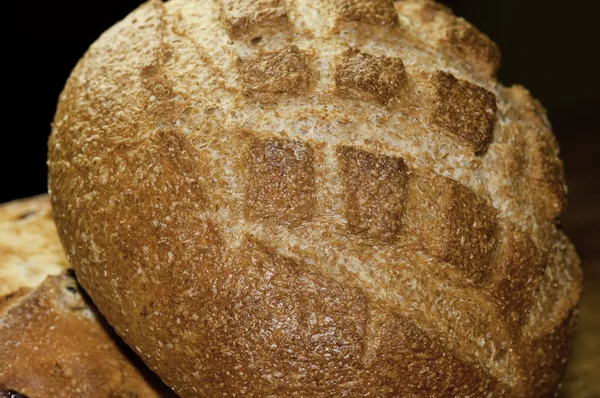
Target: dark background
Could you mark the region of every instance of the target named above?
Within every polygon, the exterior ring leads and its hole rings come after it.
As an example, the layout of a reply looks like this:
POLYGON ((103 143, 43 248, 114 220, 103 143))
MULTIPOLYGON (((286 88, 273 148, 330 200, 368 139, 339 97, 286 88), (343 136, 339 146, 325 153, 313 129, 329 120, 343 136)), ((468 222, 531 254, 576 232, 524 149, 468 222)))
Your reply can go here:
MULTIPOLYGON (((566 381, 566 396, 599 396, 597 378, 593 374, 600 366, 600 193, 600 135, 598 119, 600 112, 600 68, 598 61, 600 49, 599 1, 497 0, 444 0, 445 4, 474 24, 498 43, 504 56, 498 78, 505 84, 524 84, 547 107, 556 134, 561 144, 569 190, 569 207, 562 218, 564 228, 576 244, 586 273, 586 287, 581 306, 581 333, 575 347, 575 358, 566 381)), ((3 133, 0 139, 0 202, 42 193, 46 191, 46 143, 58 96, 72 68, 88 47, 101 33, 140 4, 141 0, 67 1, 32 0, 7 2, 4 6, 2 29, 5 44, 2 50, 3 133)))

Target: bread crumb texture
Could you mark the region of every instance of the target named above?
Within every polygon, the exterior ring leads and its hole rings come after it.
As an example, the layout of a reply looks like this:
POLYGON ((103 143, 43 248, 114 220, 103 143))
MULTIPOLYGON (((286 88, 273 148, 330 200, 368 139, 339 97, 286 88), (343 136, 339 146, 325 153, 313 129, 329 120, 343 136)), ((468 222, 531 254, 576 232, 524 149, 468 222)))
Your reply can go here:
POLYGON ((558 147, 542 106, 522 87, 503 88, 493 77, 500 61, 496 44, 470 24, 434 1, 210 0, 149 1, 101 36, 76 66, 61 95, 49 145, 50 194, 58 232, 80 280, 106 318, 154 371, 181 396, 430 396, 547 396, 557 391, 569 354, 581 284, 580 259, 556 223, 567 201, 558 147))

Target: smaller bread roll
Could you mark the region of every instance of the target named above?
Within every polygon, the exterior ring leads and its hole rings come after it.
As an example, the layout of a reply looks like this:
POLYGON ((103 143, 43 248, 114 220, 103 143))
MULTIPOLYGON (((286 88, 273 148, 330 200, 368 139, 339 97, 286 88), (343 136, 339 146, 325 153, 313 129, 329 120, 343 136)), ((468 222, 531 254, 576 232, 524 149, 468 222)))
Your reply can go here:
POLYGON ((172 394, 119 339, 80 289, 60 246, 50 214, 50 207, 46 196, 0 205, 0 397, 102 397, 119 398, 168 396, 172 394))

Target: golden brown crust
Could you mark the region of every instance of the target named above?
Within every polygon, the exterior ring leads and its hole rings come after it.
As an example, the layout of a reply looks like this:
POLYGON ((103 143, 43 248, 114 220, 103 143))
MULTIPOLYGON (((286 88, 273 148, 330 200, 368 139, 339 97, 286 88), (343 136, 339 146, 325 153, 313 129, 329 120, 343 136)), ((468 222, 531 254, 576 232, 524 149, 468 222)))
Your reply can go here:
POLYGON ((526 89, 520 86, 514 86, 509 89, 509 94, 514 101, 516 106, 512 110, 525 139, 528 144, 526 177, 535 183, 527 187, 525 193, 526 199, 533 203, 544 217, 553 218, 559 217, 566 207, 567 201, 567 190, 564 178, 562 161, 559 156, 559 146, 551 131, 550 125, 543 107, 526 89))
POLYGON ((527 322, 522 331, 523 335, 535 339, 550 332, 566 319, 571 311, 576 307, 582 288, 582 272, 580 266, 580 261, 573 245, 562 231, 556 231, 551 238, 551 243, 545 268, 535 294, 531 310, 528 315, 527 322))
POLYGON ((482 152, 486 150, 492 138, 497 107, 495 95, 484 88, 459 79, 449 73, 443 72, 437 72, 431 78, 431 84, 433 93, 432 97, 431 122, 444 131, 455 136, 472 147, 477 152, 482 152))
POLYGON ((381 317, 370 325, 377 333, 378 346, 373 353, 373 362, 380 373, 379 377, 385 381, 377 392, 382 396, 418 396, 437 397, 464 396, 470 397, 489 396, 492 390, 494 397, 507 396, 507 391, 475 364, 466 363, 455 356, 425 333, 414 326, 410 320, 398 314, 392 314, 381 317), (422 374, 429 374, 429 378, 421 378, 422 374))
POLYGON ((393 242, 397 237, 400 231, 402 214, 405 204, 408 176, 406 167, 402 158, 375 155, 368 152, 349 147, 340 147, 337 151, 339 159, 345 194, 345 215, 351 232, 357 234, 364 233, 371 238, 387 242, 393 242))
POLYGON ((343 60, 336 66, 335 77, 336 87, 343 92, 347 92, 354 95, 359 98, 373 99, 383 104, 387 103, 392 99, 402 94, 401 88, 406 84, 407 78, 402 59, 382 56, 374 56, 369 54, 363 53, 356 49, 348 49, 343 55, 343 60))
POLYGON ((463 271, 467 277, 477 283, 486 279, 497 247, 497 218, 495 210, 485 200, 455 181, 445 177, 416 174, 411 177, 405 212, 406 233, 414 236, 432 255, 452 264, 463 271))
POLYGON ((283 31, 288 25, 288 19, 283 0, 224 0, 222 3, 222 12, 228 28, 229 32, 232 37, 238 37, 246 35, 259 35, 261 31, 267 28, 276 28, 283 31))
POLYGON ((531 387, 525 396, 534 397, 550 397, 556 395, 556 386, 560 384, 564 376, 569 359, 571 355, 572 344, 577 328, 578 309, 574 308, 571 312, 566 315, 565 319, 551 330, 533 341, 528 355, 524 355, 522 359, 524 369, 527 369, 526 376, 526 383, 531 387))
POLYGON ((279 94, 283 93, 292 94, 300 94, 308 90, 311 78, 311 73, 307 64, 305 56, 299 51, 297 46, 293 45, 279 51, 271 53, 262 53, 250 59, 245 59, 239 58, 237 62, 240 75, 240 79, 244 88, 244 93, 249 94, 256 93, 261 94, 279 94))
POLYGON ((510 322, 514 325, 514 330, 518 330, 526 320, 526 316, 530 311, 535 291, 539 286, 544 267, 549 259, 534 243, 530 237, 519 232, 516 226, 508 224, 500 234, 505 238, 499 247, 498 262, 499 272, 495 273, 499 280, 494 285, 493 295, 502 311, 510 322))
POLYGON ((233 385, 235 389, 253 396, 264 396, 298 392, 303 395, 324 396, 334 390, 336 385, 352 381, 353 375, 361 366, 365 330, 369 315, 366 297, 359 291, 346 287, 294 260, 283 256, 253 239, 249 238, 241 245, 238 259, 232 263, 232 280, 220 285, 231 299, 225 300, 215 297, 224 328, 214 334, 211 345, 207 345, 213 365, 224 369, 238 367, 240 371, 229 376, 221 372, 205 375, 211 379, 204 389, 204 395, 214 395, 228 393, 233 385), (246 331, 227 332, 226 327, 237 328, 235 319, 230 318, 235 313, 251 321, 246 331), (257 356, 245 347, 264 347, 267 351, 265 356, 257 356), (236 284, 240 288, 232 289, 236 284))
POLYGON ((60 245, 52 218, 50 204, 46 195, 42 195, 33 198, 11 202, 0 206, 0 297, 24 287, 34 287, 41 283, 48 275, 59 274, 70 268, 60 245))
POLYGON ((407 395, 526 396, 537 386, 531 374, 546 373, 543 390, 557 389, 569 333, 560 333, 543 344, 552 365, 523 359, 538 355, 538 341, 561 325, 576 304, 580 286, 577 257, 559 233, 545 199, 532 194, 552 177, 536 170, 541 161, 556 161, 556 152, 546 150, 538 160, 532 155, 546 135, 532 132, 520 102, 492 79, 494 58, 485 56, 485 37, 459 27, 463 22, 432 3, 405 0, 397 4, 399 27, 378 22, 389 8, 387 2, 349 2, 283 1, 289 26, 263 30, 260 40, 246 40, 255 34, 236 36, 228 26, 220 1, 175 0, 145 4, 95 43, 73 73, 61 96, 49 145, 50 184, 54 213, 60 234, 84 287, 125 340, 179 393, 185 396, 234 394, 252 397, 274 395, 321 396, 407 395), (161 78, 175 95, 164 97, 170 111, 162 118, 160 107, 149 109, 152 87, 134 77, 154 62, 166 47, 173 55, 161 64, 161 78), (164 21, 142 36, 133 20, 164 21), (542 322, 540 314, 547 310, 553 315, 542 322))
POLYGON ((334 0, 333 3, 338 14, 338 19, 345 21, 356 21, 374 25, 391 26, 397 23, 397 16, 393 4, 393 0, 334 0))
POLYGON ((448 31, 446 38, 440 40, 440 45, 445 48, 450 52, 466 60, 488 75, 493 76, 497 71, 500 65, 500 53, 497 45, 473 26, 461 18, 457 18, 448 31))
POLYGON ((269 139, 263 140, 254 138, 250 144, 247 165, 248 163, 245 201, 247 218, 263 219, 274 218, 280 221, 299 221, 311 219, 314 209, 315 174, 313 169, 314 157, 312 148, 298 140, 269 139))
POLYGON ((131 362, 135 358, 125 356, 126 349, 122 344, 116 343, 119 339, 86 302, 79 290, 77 283, 73 277, 64 274, 50 277, 38 287, 21 297, 19 303, 11 306, 9 310, 0 316, 0 343, 2 351, 2 369, 0 373, 0 390, 12 390, 30 397, 55 396, 67 397, 84 396, 113 397, 130 396, 161 397, 169 394, 164 386, 154 386, 144 378, 150 374, 138 360, 137 367, 131 362))

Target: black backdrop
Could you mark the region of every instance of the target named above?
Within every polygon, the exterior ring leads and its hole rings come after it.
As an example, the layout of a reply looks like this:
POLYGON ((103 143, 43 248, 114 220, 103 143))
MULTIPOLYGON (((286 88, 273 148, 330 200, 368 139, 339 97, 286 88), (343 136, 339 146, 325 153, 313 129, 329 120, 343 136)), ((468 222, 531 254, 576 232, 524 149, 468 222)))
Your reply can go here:
MULTIPOLYGON (((142 0, 106 0, 93 2, 77 0, 14 0, 4 5, 2 69, 3 122, 1 126, 4 130, 0 139, 0 202, 45 192, 46 186, 46 143, 58 95, 73 66, 91 43, 106 29, 140 4, 142 0)), ((600 111, 598 67, 596 52, 600 49, 596 8, 598 2, 590 1, 561 2, 537 0, 444 0, 454 11, 472 22, 499 44, 503 55, 503 63, 499 76, 505 84, 520 83, 529 88, 547 107, 564 151, 569 171, 569 148, 579 141, 597 139, 596 114, 600 111)), ((596 162, 599 144, 589 144, 577 150, 573 157, 578 162, 596 162)))

